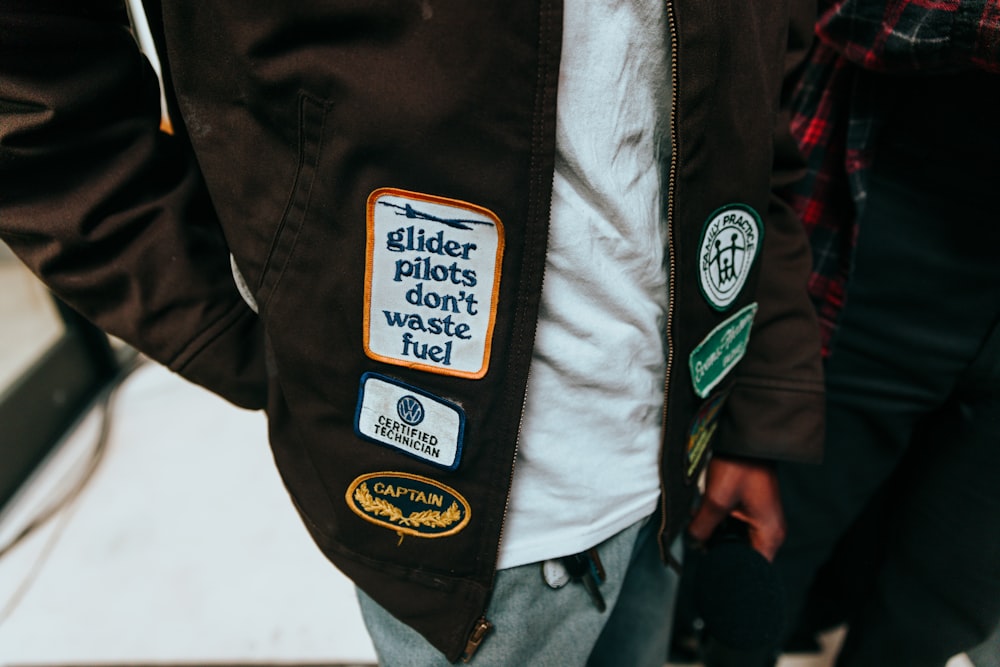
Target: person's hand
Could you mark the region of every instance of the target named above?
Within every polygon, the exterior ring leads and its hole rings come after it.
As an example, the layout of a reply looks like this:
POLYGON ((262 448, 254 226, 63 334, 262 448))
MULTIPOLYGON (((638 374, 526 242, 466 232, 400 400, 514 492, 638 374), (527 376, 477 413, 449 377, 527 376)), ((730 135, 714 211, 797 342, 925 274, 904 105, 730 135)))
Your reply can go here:
POLYGON ((781 504, 777 479, 773 466, 765 462, 728 458, 716 455, 709 463, 707 472, 706 489, 700 506, 690 524, 688 531, 698 542, 705 543, 722 520, 730 515, 746 523, 751 546, 771 562, 785 537, 785 522, 781 504))

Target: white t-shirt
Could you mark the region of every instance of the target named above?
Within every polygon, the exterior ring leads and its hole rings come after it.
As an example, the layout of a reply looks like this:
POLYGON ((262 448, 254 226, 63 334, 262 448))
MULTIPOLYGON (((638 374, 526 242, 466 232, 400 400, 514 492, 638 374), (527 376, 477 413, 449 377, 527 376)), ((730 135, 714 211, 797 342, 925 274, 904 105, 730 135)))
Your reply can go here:
POLYGON ((668 41, 662 0, 566 0, 558 95, 556 163, 548 249, 540 312, 512 490, 498 567, 505 568, 584 551, 655 511, 660 493, 659 463, 666 353, 664 333, 668 299, 665 214, 660 195, 662 167, 669 151, 670 82, 668 41))

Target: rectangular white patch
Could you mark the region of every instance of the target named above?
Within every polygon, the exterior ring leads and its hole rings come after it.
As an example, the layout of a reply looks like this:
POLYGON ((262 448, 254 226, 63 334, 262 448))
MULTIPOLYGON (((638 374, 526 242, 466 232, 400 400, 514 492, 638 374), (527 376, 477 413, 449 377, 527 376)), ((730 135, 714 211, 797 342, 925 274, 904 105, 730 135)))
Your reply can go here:
POLYGON ((394 449, 434 465, 451 470, 457 469, 460 460, 465 420, 464 412, 457 405, 416 388, 386 377, 371 373, 362 376, 360 393, 354 426, 359 436, 394 449))
POLYGON ((368 228, 364 336, 365 352, 369 357, 384 362, 431 372, 469 378, 482 378, 488 369, 495 318, 504 240, 502 222, 489 210, 457 200, 383 187, 370 195, 367 207, 368 228))

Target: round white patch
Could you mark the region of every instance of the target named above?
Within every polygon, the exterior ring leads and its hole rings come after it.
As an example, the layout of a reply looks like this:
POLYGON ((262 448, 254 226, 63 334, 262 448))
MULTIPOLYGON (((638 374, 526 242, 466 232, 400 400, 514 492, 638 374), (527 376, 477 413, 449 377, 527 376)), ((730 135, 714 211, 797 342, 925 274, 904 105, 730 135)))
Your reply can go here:
POLYGON ((763 226, 758 215, 751 207, 740 204, 733 204, 718 209, 710 216, 703 229, 699 252, 699 284, 703 294, 712 306, 718 310, 726 310, 732 305, 744 287, 762 242, 763 226))

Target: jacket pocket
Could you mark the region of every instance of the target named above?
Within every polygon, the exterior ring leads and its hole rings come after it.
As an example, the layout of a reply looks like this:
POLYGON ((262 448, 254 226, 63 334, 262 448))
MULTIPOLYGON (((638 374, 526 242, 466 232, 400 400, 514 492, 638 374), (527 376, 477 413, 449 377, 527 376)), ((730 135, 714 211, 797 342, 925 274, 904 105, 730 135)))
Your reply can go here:
POLYGON ((293 260, 301 231, 309 210, 323 144, 328 105, 306 93, 301 93, 298 100, 298 158, 294 180, 289 198, 281 219, 275 231, 256 291, 256 300, 264 311, 277 290, 286 269, 293 260))

